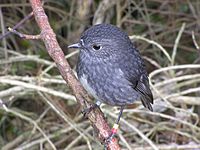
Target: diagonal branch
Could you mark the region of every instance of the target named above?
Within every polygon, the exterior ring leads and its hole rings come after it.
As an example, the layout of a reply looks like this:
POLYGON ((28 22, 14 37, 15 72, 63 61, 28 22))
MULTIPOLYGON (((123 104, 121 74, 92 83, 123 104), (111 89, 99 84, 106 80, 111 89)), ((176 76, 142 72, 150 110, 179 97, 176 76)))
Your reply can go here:
MULTIPOLYGON (((40 0, 30 0, 30 1, 33 11, 35 19, 41 31, 41 32, 40 36, 43 41, 48 52, 51 57, 55 62, 63 78, 72 89, 74 94, 75 95, 77 100, 83 108, 87 108, 91 105, 90 102, 91 100, 86 92, 77 80, 64 56, 64 54, 58 44, 57 39, 56 41, 56 36, 53 31, 49 24, 48 19, 45 13, 40 0)), ((105 139, 109 137, 110 132, 110 128, 107 123, 102 112, 101 113, 100 109, 95 109, 90 112, 87 116, 90 121, 91 124, 97 133, 98 137, 101 142, 104 142, 105 139)), ((120 149, 118 142, 116 138, 112 138, 114 139, 109 143, 108 148, 109 149, 113 149, 117 150, 120 149)))

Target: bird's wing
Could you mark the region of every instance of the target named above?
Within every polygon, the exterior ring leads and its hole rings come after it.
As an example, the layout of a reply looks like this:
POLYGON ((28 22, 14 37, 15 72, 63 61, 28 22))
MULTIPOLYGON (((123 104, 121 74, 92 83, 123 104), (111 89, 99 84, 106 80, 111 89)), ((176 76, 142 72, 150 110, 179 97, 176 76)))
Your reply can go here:
POLYGON ((149 87, 149 83, 148 78, 146 75, 142 74, 139 79, 135 88, 137 92, 138 91, 141 95, 141 99, 142 103, 144 106, 145 107, 152 111, 153 111, 153 109, 151 105, 152 103, 153 105, 153 96, 151 91, 149 87))
MULTIPOLYGON (((149 86, 149 81, 147 73, 145 67, 144 63, 137 50, 136 52, 131 54, 125 62, 126 66, 125 67, 122 63, 120 68, 121 68, 126 78, 132 85, 131 85, 141 96, 141 100, 143 105, 150 110, 153 111, 151 104, 153 104, 153 96, 149 86)), ((127 58, 127 55, 126 57, 123 58, 127 58)))

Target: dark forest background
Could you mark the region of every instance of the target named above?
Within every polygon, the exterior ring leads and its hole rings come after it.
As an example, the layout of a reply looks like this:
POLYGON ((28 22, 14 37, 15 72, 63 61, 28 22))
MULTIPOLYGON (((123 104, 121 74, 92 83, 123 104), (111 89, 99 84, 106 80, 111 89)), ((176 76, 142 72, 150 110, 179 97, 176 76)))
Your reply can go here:
MULTIPOLYGON (((178 149, 200 150, 200 144, 200 72, 200 1, 198 0, 81 0, 45 0, 43 6, 55 33, 58 41, 70 64, 73 69, 75 68, 78 54, 77 50, 69 50, 66 46, 78 41, 81 33, 89 27, 95 24, 104 23, 108 23, 116 25, 126 32, 137 46, 145 61, 149 75, 151 87, 154 97, 154 112, 150 112, 144 108, 139 101, 134 104, 129 106, 124 112, 118 133, 120 144, 123 149, 133 149, 140 150, 153 148, 147 143, 152 142, 161 150, 178 149), (145 140, 135 131, 135 127, 148 138, 145 140)), ((73 94, 60 75, 54 63, 48 54, 42 41, 38 40, 25 40, 13 34, 4 35, 8 31, 7 27, 13 27, 23 19, 27 17, 32 11, 29 1, 23 0, 0 0, 0 54, 0 149, 7 150, 15 149, 24 150, 51 149, 55 148, 68 150, 99 149, 103 149, 103 147, 98 141, 93 134, 93 129, 90 125, 88 120, 83 118, 80 107, 77 103, 73 94), (65 115, 59 113, 59 108, 62 109, 65 115)), ((35 35, 40 33, 39 29, 33 17, 30 17, 23 23, 16 30, 22 33, 35 35)), ((117 117, 119 111, 117 107, 111 107, 104 104, 101 109, 111 126, 117 117)))

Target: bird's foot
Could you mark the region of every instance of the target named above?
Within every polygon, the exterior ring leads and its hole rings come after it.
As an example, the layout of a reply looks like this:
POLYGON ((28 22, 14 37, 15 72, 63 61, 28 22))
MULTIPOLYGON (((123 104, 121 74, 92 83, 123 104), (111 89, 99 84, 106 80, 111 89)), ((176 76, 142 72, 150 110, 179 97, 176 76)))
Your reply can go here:
POLYGON ((106 138, 104 142, 104 146, 107 147, 108 145, 112 140, 116 134, 111 133, 108 138, 106 138))
POLYGON ((111 133, 108 138, 106 138, 104 142, 105 144, 104 145, 104 149, 106 149, 108 145, 112 140, 116 134, 118 129, 119 125, 115 123, 113 126, 112 130, 111 128, 111 133))
POLYGON ((98 107, 99 107, 95 102, 93 105, 92 103, 89 107, 82 110, 82 113, 84 117, 85 119, 89 113, 94 109, 98 107))
POLYGON ((88 108, 82 110, 83 115, 86 119, 87 116, 92 110, 97 108, 98 106, 99 108, 102 102, 98 100, 97 99, 96 103, 91 104, 88 108))

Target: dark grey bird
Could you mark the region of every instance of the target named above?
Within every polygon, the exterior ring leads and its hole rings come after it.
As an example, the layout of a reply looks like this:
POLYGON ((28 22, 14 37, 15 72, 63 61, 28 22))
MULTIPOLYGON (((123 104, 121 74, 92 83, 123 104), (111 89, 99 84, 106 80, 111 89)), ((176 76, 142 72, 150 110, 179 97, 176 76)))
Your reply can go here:
POLYGON ((149 85, 148 75, 145 67, 143 59, 141 57, 139 52, 129 38, 127 34, 114 25, 106 24, 99 24, 89 28, 82 34, 78 43, 67 46, 70 48, 76 48, 80 49, 77 66, 77 74, 80 81, 83 86, 97 101, 96 105, 100 105, 102 103, 115 106, 120 106, 121 108, 117 123, 118 124, 123 110, 125 106, 131 104, 135 101, 140 99, 142 102, 142 104, 150 110, 153 111, 151 104, 153 104, 153 97, 149 85))

